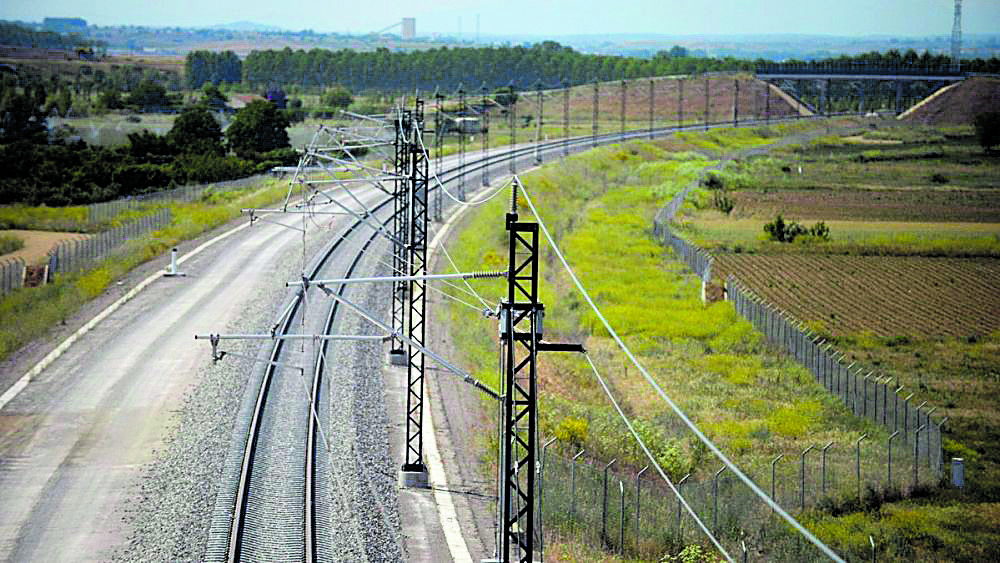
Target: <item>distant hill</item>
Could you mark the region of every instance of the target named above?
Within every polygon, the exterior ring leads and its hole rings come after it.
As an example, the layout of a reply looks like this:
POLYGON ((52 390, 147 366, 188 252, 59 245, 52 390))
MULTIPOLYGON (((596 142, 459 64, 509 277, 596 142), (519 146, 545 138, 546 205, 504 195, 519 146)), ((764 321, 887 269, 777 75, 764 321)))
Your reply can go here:
POLYGON ((285 30, 283 28, 247 21, 241 21, 237 22, 210 26, 209 29, 249 32, 280 32, 285 30))

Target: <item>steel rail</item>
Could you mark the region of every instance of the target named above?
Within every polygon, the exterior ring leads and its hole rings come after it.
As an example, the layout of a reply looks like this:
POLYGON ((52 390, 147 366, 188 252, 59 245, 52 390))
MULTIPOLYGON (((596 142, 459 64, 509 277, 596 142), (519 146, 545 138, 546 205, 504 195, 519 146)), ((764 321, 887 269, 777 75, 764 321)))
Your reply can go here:
MULTIPOLYGON (((229 539, 228 561, 234 562, 239 560, 246 520, 250 481, 262 418, 272 378, 285 342, 285 338, 276 338, 271 350, 258 393, 246 439, 229 539)), ((310 563, 315 560, 315 483, 314 478, 316 443, 319 428, 316 414, 328 340, 323 338, 312 380, 306 451, 305 521, 306 561, 310 563)), ((596 136, 588 135, 570 139, 561 139, 540 144, 533 143, 511 150, 502 150, 470 163, 441 171, 441 184, 453 182, 463 175, 483 169, 491 165, 523 157, 533 157, 536 152, 560 151, 567 146, 592 145, 596 136)), ((356 220, 316 258, 306 278, 312 281, 341 245, 363 225, 362 220, 356 220)), ((276 334, 286 335, 300 310, 307 287, 294 294, 276 334)), ((640 130, 602 134, 596 137, 599 144, 638 138, 648 138, 651 130, 640 130)), ((355 255, 345 277, 350 277, 371 244, 380 233, 375 230, 355 255)), ((654 136, 690 129, 703 130, 704 123, 695 125, 663 127, 652 130, 654 136)), ((324 333, 329 334, 339 309, 339 301, 333 300, 325 322, 324 333)), ((394 200, 388 196, 372 209, 372 213, 380 211, 394 200)), ((748 120, 741 123, 749 126, 764 123, 764 120, 748 120)), ((718 122, 709 126, 720 127, 731 126, 730 122, 718 122)), ((337 294, 343 293, 346 283, 341 283, 337 294)), ((776 123, 797 118, 771 119, 776 123)), ((391 215, 382 226, 392 220, 391 215)), ((441 186, 428 187, 429 191, 441 186)))
MULTIPOLYGON (((265 369, 248 432, 241 469, 229 540, 228 561, 233 562, 239 561, 243 535, 246 521, 250 481, 262 418, 272 377, 278 364, 278 357, 282 351, 285 339, 276 339, 269 356, 269 363, 265 369)), ((313 455, 307 455, 306 496, 306 520, 308 528, 306 538, 306 546, 307 561, 311 561, 315 551, 313 497, 314 483, 312 479, 313 455)), ((320 259, 316 260, 306 278, 313 280, 341 244, 361 226, 362 222, 356 220, 353 224, 343 231, 339 237, 323 251, 320 259)), ((292 299, 292 303, 277 333, 283 335, 287 334, 302 303, 305 291, 300 289, 292 299)), ((307 454, 314 453, 315 445, 311 437, 315 434, 315 419, 310 411, 310 431, 307 437, 307 454), (311 442, 312 452, 309 452, 311 442)), ((375 207, 373 211, 379 211, 391 202, 392 198, 386 198, 375 207)), ((365 251, 359 250, 351 266, 351 272, 365 251)), ((317 384, 314 380, 313 389, 313 401, 317 401, 316 392, 317 384)), ((372 234, 370 241, 376 237, 377 231, 372 234)), ((331 319, 336 309, 331 307, 331 319)), ((315 409, 315 402, 310 408, 315 409)))

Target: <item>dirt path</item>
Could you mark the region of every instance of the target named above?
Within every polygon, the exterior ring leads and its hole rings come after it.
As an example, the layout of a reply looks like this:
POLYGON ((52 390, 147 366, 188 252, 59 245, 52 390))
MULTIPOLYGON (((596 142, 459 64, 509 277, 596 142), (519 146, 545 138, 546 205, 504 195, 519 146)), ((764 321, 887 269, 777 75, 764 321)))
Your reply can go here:
POLYGON ((8 254, 0 255, 0 260, 15 258, 23 259, 27 265, 40 265, 44 263, 48 252, 60 242, 67 240, 83 240, 88 236, 80 233, 25 230, 2 230, 0 234, 6 234, 13 235, 24 240, 25 246, 19 250, 8 254))

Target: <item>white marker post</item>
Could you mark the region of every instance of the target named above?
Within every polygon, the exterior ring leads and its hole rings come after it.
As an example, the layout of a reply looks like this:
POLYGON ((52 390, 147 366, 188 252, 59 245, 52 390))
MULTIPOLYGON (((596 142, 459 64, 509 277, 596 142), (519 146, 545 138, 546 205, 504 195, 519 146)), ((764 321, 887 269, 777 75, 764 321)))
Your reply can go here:
POLYGON ((171 249, 171 259, 170 264, 164 276, 167 277, 182 277, 186 275, 186 274, 177 271, 177 247, 171 249))

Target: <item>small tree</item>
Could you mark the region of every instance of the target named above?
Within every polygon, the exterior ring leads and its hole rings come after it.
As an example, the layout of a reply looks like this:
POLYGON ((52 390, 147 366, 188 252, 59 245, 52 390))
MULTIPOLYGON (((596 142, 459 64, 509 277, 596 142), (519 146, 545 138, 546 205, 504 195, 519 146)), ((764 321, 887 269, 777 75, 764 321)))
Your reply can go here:
POLYGON ((351 105, 354 101, 352 94, 347 88, 338 85, 326 91, 322 98, 322 105, 326 108, 345 109, 351 105))
POLYGON ((227 97, 223 94, 218 86, 210 82, 207 82, 203 84, 202 90, 204 103, 209 107, 215 109, 222 109, 226 107, 228 101, 227 97))
POLYGON ((225 152, 221 142, 222 138, 221 127, 206 107, 199 105, 186 107, 175 121, 172 128, 167 134, 167 140, 181 153, 194 153, 198 154, 207 153, 221 155, 225 152))
POLYGON ((277 109, 274 104, 261 100, 256 100, 248 104, 237 112, 232 122, 225 133, 229 145, 238 155, 245 156, 290 147, 290 142, 286 129, 290 126, 286 115, 277 109))
POLYGON ((170 101, 167 97, 166 92, 166 88, 162 85, 150 79, 143 79, 130 94, 127 98, 126 105, 145 110, 169 108, 170 101))
POLYGON ((992 151, 994 147, 1000 145, 1000 112, 993 111, 980 114, 976 116, 974 122, 978 141, 983 148, 988 152, 992 151))

